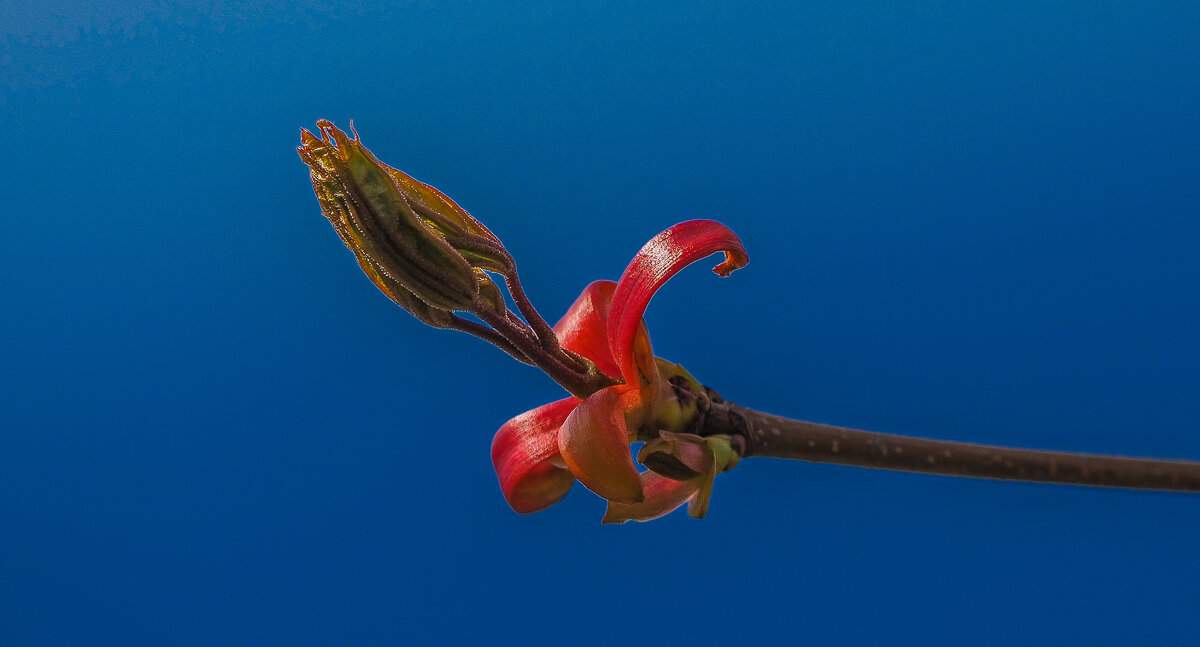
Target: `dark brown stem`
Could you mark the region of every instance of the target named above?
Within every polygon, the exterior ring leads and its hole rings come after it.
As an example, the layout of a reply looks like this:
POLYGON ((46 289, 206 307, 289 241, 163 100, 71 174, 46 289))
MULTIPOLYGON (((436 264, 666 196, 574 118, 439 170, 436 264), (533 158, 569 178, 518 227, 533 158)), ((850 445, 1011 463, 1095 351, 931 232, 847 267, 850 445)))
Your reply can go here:
POLYGON ((557 338, 549 324, 544 320, 533 306, 523 289, 515 270, 509 275, 505 276, 508 288, 514 302, 523 316, 536 334, 540 342, 544 344, 551 344, 557 349, 557 338))
POLYGON ((565 351, 559 344, 558 339, 552 328, 541 316, 529 299, 522 286, 514 267, 513 271, 505 277, 509 292, 522 315, 536 335, 539 342, 546 351, 552 354, 559 355, 566 364, 579 370, 586 371, 589 367, 573 354, 565 351))
POLYGON ((497 259, 502 267, 489 266, 489 270, 497 272, 504 277, 510 295, 540 343, 549 350, 557 349, 557 338, 551 327, 540 315, 524 291, 517 274, 515 261, 503 246, 498 239, 486 239, 476 236, 447 237, 448 242, 457 249, 477 253, 486 258, 497 259))
POLYGON ((448 327, 457 330, 473 335, 491 343, 522 363, 530 365, 536 365, 523 351, 495 330, 472 321, 453 315, 448 327))
POLYGON ((496 330, 498 334, 523 351, 533 365, 537 366, 574 396, 581 398, 585 398, 601 388, 613 384, 612 380, 597 371, 591 375, 570 366, 563 360, 564 352, 552 353, 539 343, 527 325, 508 312, 498 313, 487 308, 480 308, 477 315, 496 330))
POLYGON ((1138 458, 1051 451, 1021 449, 893 435, 789 419, 753 410, 731 403, 714 404, 701 433, 707 435, 722 433, 742 435, 747 443, 746 456, 770 457, 955 476, 1110 487, 1200 492, 1200 462, 1138 458))
POLYGON ((498 240, 481 238, 477 236, 459 236, 446 239, 457 249, 477 254, 484 258, 493 259, 499 266, 489 265, 488 270, 503 276, 508 291, 525 321, 521 321, 510 312, 492 313, 486 304, 476 303, 472 312, 484 319, 496 330, 496 334, 485 338, 520 360, 522 356, 512 352, 515 347, 531 363, 543 368, 550 376, 574 394, 589 394, 612 383, 595 378, 604 378, 592 363, 561 347, 554 331, 533 305, 521 285, 515 262, 498 240), (494 339, 497 335, 509 342, 508 347, 494 339))

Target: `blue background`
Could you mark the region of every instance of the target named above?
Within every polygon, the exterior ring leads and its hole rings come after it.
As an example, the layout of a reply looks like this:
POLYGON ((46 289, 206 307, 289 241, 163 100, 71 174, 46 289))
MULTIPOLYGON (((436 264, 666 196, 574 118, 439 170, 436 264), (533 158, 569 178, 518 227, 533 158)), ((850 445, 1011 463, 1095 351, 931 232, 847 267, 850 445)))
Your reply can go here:
POLYGON ((41 1, 0 7, 3 232, 0 249, 0 641, 7 645, 120 644, 611 644, 824 643, 1023 644, 1188 644, 1200 633, 1200 496, 974 481, 757 459, 718 479, 709 517, 601 527, 603 502, 579 486, 557 507, 530 517, 513 514, 500 496, 487 452, 493 431, 509 417, 562 395, 554 383, 473 338, 425 328, 374 290, 321 215, 294 146, 318 117, 354 124, 380 158, 445 191, 507 241, 533 299, 553 321, 591 279, 616 277, 645 239, 680 219, 718 218, 743 236, 752 264, 725 281, 693 266, 658 295, 646 315, 658 354, 677 360, 731 399, 775 413, 882 431, 1022 446, 1200 459, 1200 10, 1195 2, 736 3, 507 5, 140 2, 41 1))

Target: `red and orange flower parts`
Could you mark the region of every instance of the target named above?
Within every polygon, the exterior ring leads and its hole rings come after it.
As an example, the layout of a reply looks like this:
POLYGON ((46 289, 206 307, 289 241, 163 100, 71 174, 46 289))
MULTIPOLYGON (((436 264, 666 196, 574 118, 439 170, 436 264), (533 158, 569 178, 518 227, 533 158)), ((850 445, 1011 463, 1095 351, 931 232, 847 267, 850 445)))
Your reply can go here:
POLYGON ((739 238, 723 224, 701 219, 678 224, 657 235, 640 250, 618 281, 592 282, 554 328, 544 321, 523 292, 513 260, 495 235, 442 193, 377 160, 359 141, 324 120, 318 122, 321 138, 302 130, 300 157, 306 163, 323 212, 372 281, 395 302, 431 326, 461 330, 491 342, 520 361, 540 367, 574 396, 530 411, 503 424, 492 442, 492 458, 504 496, 514 510, 528 514, 560 501, 576 480, 610 502, 604 522, 653 519, 688 502, 691 516, 704 516, 715 475, 733 467, 739 458, 740 437, 695 435, 710 403, 709 391, 679 366, 654 357, 642 317, 650 298, 672 276, 691 262, 721 251, 726 257, 713 271, 724 277, 749 261, 739 238), (522 318, 509 310, 492 275, 502 275, 522 318), (637 458, 649 471, 638 473, 629 445, 636 440, 646 441, 637 458), (457 315, 469 311, 485 324, 457 315))
POLYGON ((654 357, 642 317, 650 298, 671 276, 690 263, 717 252, 725 252, 725 260, 713 270, 723 277, 749 260, 740 241, 730 229, 715 221, 697 220, 677 224, 652 239, 638 253, 618 281, 597 281, 588 286, 553 329, 563 347, 590 359, 604 373, 622 381, 582 399, 567 398, 524 413, 502 426, 493 440, 492 459, 505 497, 515 511, 526 513, 543 509, 561 500, 576 479, 610 503, 604 522, 654 519, 690 501, 689 513, 696 518, 705 515, 714 475, 735 466, 738 456, 725 436, 702 438, 686 432, 705 402, 682 398, 672 382, 685 381, 685 393, 704 393, 704 389, 680 367, 654 357), (640 438, 648 440, 638 456, 643 462, 661 466, 662 474, 650 470, 639 475, 630 452, 630 443, 640 438))
MULTIPOLYGON (((723 224, 705 220, 682 222, 657 235, 640 250, 617 282, 597 281, 588 286, 556 326, 550 326, 535 309, 522 288, 513 258, 493 233, 440 192, 379 161, 359 140, 324 120, 318 121, 320 137, 303 130, 298 154, 307 165, 321 209, 370 279, 392 300, 430 326, 464 331, 492 343, 519 361, 538 367, 573 396, 536 408, 505 423, 494 436, 491 455, 504 497, 513 509, 524 514, 541 510, 561 500, 577 480, 609 502, 604 522, 654 519, 687 503, 690 516, 704 516, 716 474, 733 468, 751 443, 765 450, 745 416, 765 416, 722 401, 681 367, 654 356, 642 316, 654 293, 685 265, 720 251, 726 256, 714 269, 722 277, 749 262, 739 238, 723 224), (629 447, 636 441, 645 442, 636 459, 647 469, 640 474, 629 447), (499 286, 505 285, 519 313, 510 310, 499 286)), ((880 434, 785 420, 795 434, 837 435, 831 451, 837 455, 839 438, 860 449, 836 461, 818 449, 806 453, 794 439, 772 456, 969 476, 1190 491, 1200 490, 1200 468, 1194 462, 1150 460, 976 446, 968 453, 958 444, 887 435, 894 452, 873 452, 882 442, 880 434), (944 456, 957 456, 957 462, 923 461, 918 469, 909 458, 928 451, 931 443, 945 445, 944 456), (1043 473, 1046 464, 1062 468, 1043 473)), ((806 447, 817 447, 811 435, 806 447)))

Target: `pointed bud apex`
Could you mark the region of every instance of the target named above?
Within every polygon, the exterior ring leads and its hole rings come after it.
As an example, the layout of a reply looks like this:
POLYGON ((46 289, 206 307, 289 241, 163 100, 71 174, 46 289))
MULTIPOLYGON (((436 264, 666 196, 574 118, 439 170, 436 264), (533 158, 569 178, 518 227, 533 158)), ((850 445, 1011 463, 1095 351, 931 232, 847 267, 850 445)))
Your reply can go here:
POLYGON ((302 144, 301 150, 320 140, 311 133, 311 132, 304 128, 300 128, 302 144))

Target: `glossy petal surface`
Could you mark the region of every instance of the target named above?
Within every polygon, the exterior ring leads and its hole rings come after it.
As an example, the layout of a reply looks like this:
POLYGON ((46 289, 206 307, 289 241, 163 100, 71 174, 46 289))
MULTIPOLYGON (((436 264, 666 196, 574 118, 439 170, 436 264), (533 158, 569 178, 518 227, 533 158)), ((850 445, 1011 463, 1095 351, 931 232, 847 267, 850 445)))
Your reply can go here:
POLYGON ((638 390, 632 387, 621 385, 600 390, 585 400, 567 417, 558 436, 559 450, 571 473, 588 488, 605 499, 634 504, 642 499, 641 483, 629 449, 629 437, 626 414, 637 409, 640 403, 638 390))
POLYGON ((623 523, 627 521, 648 521, 668 514, 690 500, 700 488, 703 477, 686 481, 673 480, 651 472, 646 472, 639 475, 645 496, 642 502, 631 504, 610 501, 601 523, 623 523))
POLYGON ((615 378, 620 377, 620 371, 611 353, 608 338, 608 317, 612 296, 617 284, 613 281, 599 280, 588 285, 562 318, 554 326, 554 331, 561 345, 565 348, 589 359, 595 363, 601 372, 615 378))
POLYGON ((726 276, 749 261, 740 239, 729 228, 719 222, 708 220, 692 220, 675 225, 654 237, 641 249, 623 273, 614 292, 609 317, 609 339, 611 351, 627 384, 645 383, 653 367, 653 357, 645 357, 649 342, 638 343, 642 317, 653 294, 671 277, 690 263, 717 252, 725 252, 725 260, 713 269, 719 276, 726 276))
POLYGON ((551 460, 558 456, 558 432, 564 421, 580 402, 577 398, 568 398, 536 408, 510 420, 499 429, 493 440, 491 451, 492 460, 505 499, 514 510, 520 513, 536 512, 556 503, 569 491, 575 479, 568 471, 552 464, 551 460))

